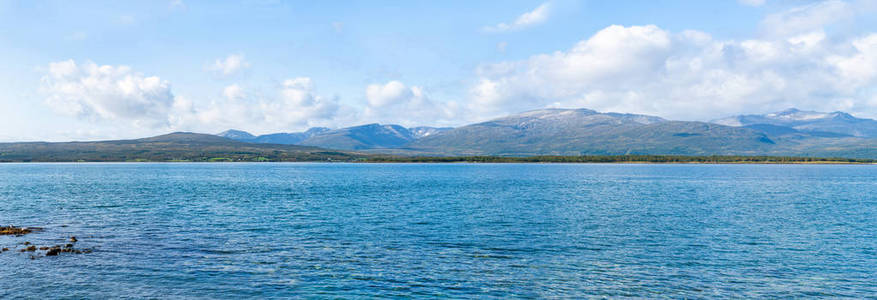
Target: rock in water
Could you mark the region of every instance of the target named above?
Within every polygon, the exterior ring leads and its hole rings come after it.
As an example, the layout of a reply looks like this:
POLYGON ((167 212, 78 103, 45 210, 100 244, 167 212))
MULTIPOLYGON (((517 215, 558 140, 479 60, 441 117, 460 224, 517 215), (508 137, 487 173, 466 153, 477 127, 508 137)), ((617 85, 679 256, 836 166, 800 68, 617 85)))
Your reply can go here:
POLYGON ((12 226, 0 226, 0 235, 22 235, 27 234, 32 232, 32 230, 27 228, 23 228, 12 226))

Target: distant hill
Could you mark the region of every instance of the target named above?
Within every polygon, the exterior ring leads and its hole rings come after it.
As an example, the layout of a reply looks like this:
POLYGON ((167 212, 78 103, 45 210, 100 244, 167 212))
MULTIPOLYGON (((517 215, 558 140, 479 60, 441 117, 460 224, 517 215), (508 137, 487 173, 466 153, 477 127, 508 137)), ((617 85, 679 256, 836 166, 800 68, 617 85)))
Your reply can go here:
POLYGON ((419 139, 407 145, 406 149, 418 152, 466 155, 570 155, 593 154, 670 154, 691 155, 714 154, 753 154, 767 152, 775 143, 765 133, 756 130, 699 122, 670 121, 657 117, 633 114, 601 113, 586 109, 545 109, 532 111, 458 128, 419 139))
POLYGON ((759 115, 742 115, 729 117, 712 121, 715 123, 729 126, 756 127, 767 128, 772 125, 770 129, 774 134, 779 133, 777 130, 787 133, 810 133, 814 135, 824 137, 831 136, 835 137, 848 136, 868 138, 877 138, 877 120, 858 118, 843 112, 835 112, 827 113, 823 112, 805 111, 792 108, 781 112, 759 115), (778 127, 786 127, 790 129, 782 129, 778 127), (795 132, 788 132, 792 128, 795 132))
POLYGON ((58 143, 38 142, 16 143, 0 143, 0 161, 11 162, 19 161, 24 162, 34 161, 43 162, 98 161, 305 161, 352 160, 362 158, 362 154, 334 151, 315 147, 286 145, 246 143, 214 135, 178 132, 170 134, 141 139, 87 142, 66 142, 58 143))
POLYGON ((332 130, 327 128, 319 127, 311 128, 304 132, 288 133, 279 133, 256 136, 246 132, 237 130, 229 130, 217 135, 239 141, 253 143, 265 143, 299 145, 307 145, 326 148, 348 150, 377 149, 397 148, 417 139, 423 137, 451 130, 452 128, 421 127, 407 128, 397 125, 366 124, 357 126, 332 130))
POLYGON ((411 135, 414 139, 418 139, 424 137, 452 130, 454 129, 451 127, 439 127, 441 128, 434 127, 430 127, 423 126, 419 127, 408 128, 409 132, 410 130, 411 135))
POLYGON ((335 149, 359 150, 364 149, 387 148, 395 148, 403 146, 416 139, 408 129, 398 125, 367 124, 359 126, 345 128, 324 132, 313 136, 301 142, 301 145, 309 145, 335 149))
POLYGON ((618 155, 622 154, 665 155, 785 155, 862 158, 877 158, 877 140, 874 136, 877 121, 857 118, 841 112, 829 113, 808 112, 792 109, 773 114, 740 116, 714 121, 717 123, 673 121, 654 116, 618 113, 602 113, 587 109, 541 109, 456 128, 413 127, 407 128, 396 125, 370 124, 339 129, 313 128, 303 133, 295 133, 254 136, 245 132, 230 130, 221 135, 245 142, 307 145, 325 148, 399 155, 491 155, 514 156, 551 155, 618 155))
POLYGON ((329 131, 329 128, 321 127, 313 127, 304 132, 282 133, 277 133, 255 136, 247 132, 233 129, 217 134, 219 136, 239 141, 253 143, 281 144, 290 145, 295 145, 299 144, 306 139, 318 134, 329 131))
POLYGON ((256 138, 256 136, 244 131, 232 129, 230 129, 216 135, 218 136, 234 140, 243 141, 248 141, 252 140, 256 138))

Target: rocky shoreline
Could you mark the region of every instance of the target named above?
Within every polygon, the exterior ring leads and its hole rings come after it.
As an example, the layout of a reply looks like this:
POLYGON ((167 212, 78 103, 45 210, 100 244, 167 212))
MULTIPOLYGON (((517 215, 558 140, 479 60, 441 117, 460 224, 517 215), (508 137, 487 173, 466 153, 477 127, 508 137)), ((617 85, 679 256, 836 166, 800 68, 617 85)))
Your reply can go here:
MULTIPOLYGON (((93 249, 78 249, 74 247, 78 240, 74 235, 66 239, 66 245, 41 246, 35 245, 28 241, 18 243, 11 249, 7 247, 0 248, 0 253, 11 252, 28 253, 33 253, 30 257, 30 259, 35 259, 39 257, 44 257, 57 256, 63 253, 78 254, 91 253, 93 249), (40 256, 40 251, 46 251, 41 254, 40 256)), ((0 229, 0 235, 11 235, 16 237, 20 237, 38 231, 42 231, 42 228, 28 227, 2 226, 0 229)))
POLYGON ((11 226, 0 226, 0 235, 12 235, 19 236, 31 233, 38 230, 42 230, 39 228, 17 227, 13 226, 9 225, 11 226))

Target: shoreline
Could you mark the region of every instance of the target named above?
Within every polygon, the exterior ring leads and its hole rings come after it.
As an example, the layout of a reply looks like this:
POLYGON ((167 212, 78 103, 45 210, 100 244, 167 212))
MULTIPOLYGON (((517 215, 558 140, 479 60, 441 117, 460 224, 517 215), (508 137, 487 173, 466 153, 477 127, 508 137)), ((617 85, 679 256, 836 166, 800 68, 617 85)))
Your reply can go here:
POLYGON ((490 161, 461 160, 451 161, 390 160, 341 161, 245 161, 240 161, 2 161, 0 165, 23 164, 266 164, 264 163, 318 164, 647 164, 658 165, 663 164, 667 165, 684 164, 717 165, 877 165, 877 161, 857 161, 835 160, 803 161, 640 161, 634 160, 612 161, 540 161, 524 160, 490 161))

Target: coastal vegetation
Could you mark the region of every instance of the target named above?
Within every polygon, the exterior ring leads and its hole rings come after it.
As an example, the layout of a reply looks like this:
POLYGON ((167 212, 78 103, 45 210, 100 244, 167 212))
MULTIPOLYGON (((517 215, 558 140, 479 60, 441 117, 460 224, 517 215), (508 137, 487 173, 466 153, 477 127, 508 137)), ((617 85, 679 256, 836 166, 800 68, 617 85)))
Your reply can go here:
POLYGON ((803 157, 775 156, 692 156, 670 155, 584 155, 580 156, 533 156, 519 157, 485 156, 421 157, 391 156, 370 157, 364 161, 368 162, 409 163, 453 163, 457 162, 468 163, 742 163, 806 164, 811 163, 831 163, 848 164, 855 163, 870 164, 877 163, 877 160, 871 159, 837 158, 803 157))

